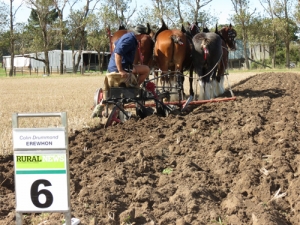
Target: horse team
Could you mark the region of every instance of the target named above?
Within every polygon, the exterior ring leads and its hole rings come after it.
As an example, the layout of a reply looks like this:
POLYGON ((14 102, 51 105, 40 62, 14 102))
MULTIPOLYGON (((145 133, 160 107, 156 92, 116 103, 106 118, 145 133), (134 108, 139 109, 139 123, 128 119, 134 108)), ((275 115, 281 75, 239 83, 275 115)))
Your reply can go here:
MULTIPOLYGON (((199 84, 199 100, 206 100, 214 98, 224 93, 224 77, 227 68, 229 51, 235 49, 235 41, 236 33, 231 24, 218 31, 217 26, 215 32, 211 32, 205 27, 201 33, 198 28, 197 33, 192 29, 185 29, 182 25, 181 29, 169 29, 162 19, 162 26, 155 34, 147 23, 148 30, 147 34, 142 35, 140 40, 138 40, 139 44, 136 54, 134 64, 142 64, 147 65, 153 69, 155 76, 158 76, 158 70, 160 74, 160 84, 172 92, 173 89, 178 91, 178 80, 183 83, 184 79, 183 71, 189 71, 190 96, 194 97, 193 84, 196 80, 199 84), (197 74, 196 78, 193 77, 193 73, 197 74)), ((128 31, 123 28, 120 28, 111 38, 111 46, 119 38, 128 31)), ((178 95, 172 95, 170 100, 182 100, 185 96, 184 90, 180 90, 178 95)))

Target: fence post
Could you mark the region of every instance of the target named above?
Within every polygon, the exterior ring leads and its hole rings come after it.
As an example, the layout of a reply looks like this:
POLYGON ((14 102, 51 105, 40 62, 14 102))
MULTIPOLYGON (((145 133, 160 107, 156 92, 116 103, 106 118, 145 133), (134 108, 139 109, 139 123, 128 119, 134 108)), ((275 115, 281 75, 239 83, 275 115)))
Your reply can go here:
POLYGON ((15 68, 14 66, 13 71, 14 76, 16 76, 16 66, 15 68))
POLYGON ((45 67, 43 67, 43 72, 45 75, 45 67))
POLYGON ((64 65, 64 72, 63 72, 65 75, 66 71, 66 65, 64 65))
POLYGON ((59 67, 57 65, 57 73, 59 73, 59 67))
POLYGON ((29 66, 29 73, 31 77, 31 66, 29 66))
POLYGON ((52 74, 52 65, 50 68, 50 74, 52 74))
POLYGON ((83 74, 84 72, 83 71, 83 67, 82 66, 78 67, 80 68, 80 73, 83 74))

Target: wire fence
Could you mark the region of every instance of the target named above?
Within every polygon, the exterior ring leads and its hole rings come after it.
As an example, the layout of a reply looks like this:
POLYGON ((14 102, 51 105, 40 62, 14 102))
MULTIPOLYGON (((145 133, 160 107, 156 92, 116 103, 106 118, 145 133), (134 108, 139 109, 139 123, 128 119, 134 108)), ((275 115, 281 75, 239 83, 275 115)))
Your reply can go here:
MULTIPOLYGON (((41 68, 39 67, 35 68, 29 67, 14 67, 13 72, 13 76, 26 75, 31 75, 40 76, 38 75, 44 76, 48 76, 52 74, 61 74, 60 69, 60 67, 54 67, 50 66, 50 74, 47 74, 46 69, 46 67, 41 68)), ((68 67, 64 66, 62 73, 63 74, 73 74, 78 73, 76 74, 95 73, 102 73, 103 71, 104 70, 99 70, 99 66, 89 65, 85 66, 79 66, 77 70, 74 71, 73 67, 68 67)), ((10 68, 5 68, 4 66, 5 75, 8 76, 9 76, 10 70, 10 68)))

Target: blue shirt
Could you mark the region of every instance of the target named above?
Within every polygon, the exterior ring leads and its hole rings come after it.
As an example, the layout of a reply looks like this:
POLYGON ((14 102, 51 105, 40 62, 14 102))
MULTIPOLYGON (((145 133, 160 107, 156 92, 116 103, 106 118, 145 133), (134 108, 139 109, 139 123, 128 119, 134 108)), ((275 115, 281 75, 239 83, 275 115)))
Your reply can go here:
POLYGON ((133 32, 130 32, 125 34, 114 43, 115 44, 115 48, 110 58, 110 60, 108 66, 108 72, 118 72, 118 71, 115 60, 115 53, 116 53, 122 56, 122 67, 123 69, 127 69, 132 68, 132 64, 133 64, 138 43, 136 38, 133 32))

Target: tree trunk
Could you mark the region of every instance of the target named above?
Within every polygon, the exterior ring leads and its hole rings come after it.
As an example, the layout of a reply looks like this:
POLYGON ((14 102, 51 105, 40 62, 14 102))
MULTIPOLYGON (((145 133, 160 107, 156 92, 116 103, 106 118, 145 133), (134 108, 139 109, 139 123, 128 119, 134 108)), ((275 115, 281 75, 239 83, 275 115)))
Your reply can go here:
POLYGON ((63 72, 64 58, 63 42, 63 38, 61 38, 61 50, 60 65, 60 73, 62 76, 63 72))
POLYGON ((77 71, 75 67, 75 57, 76 55, 74 50, 72 47, 72 64, 73 72, 75 75, 77 71))
POLYGON ((10 1, 10 46, 11 60, 10 58, 11 62, 10 65, 11 65, 9 73, 9 76, 13 76, 14 72, 14 33, 13 18, 13 14, 12 9, 13 11, 12 4, 13 1, 10 1))
POLYGON ((290 43, 288 40, 286 43, 286 67, 289 68, 290 62, 290 43))
POLYGON ((276 64, 276 47, 274 44, 272 54, 272 67, 275 68, 276 64))
POLYGON ((46 74, 49 75, 50 75, 50 68, 49 59, 48 50, 46 50, 44 51, 45 57, 45 62, 46 74))
MULTIPOLYGON (((82 50, 79 50, 78 53, 77 61, 75 55, 74 56, 74 64, 75 62, 74 67, 75 71, 73 72, 76 74, 78 70, 79 64, 81 60, 81 58, 82 50)), ((83 66, 84 68, 84 63, 83 66)))
MULTIPOLYGON (((102 62, 101 55, 101 51, 96 52, 98 53, 98 65, 99 71, 103 72, 102 71, 102 62)), ((104 54, 103 55, 104 57, 104 54)))
POLYGON ((243 46, 244 50, 244 54, 246 66, 246 69, 249 69, 250 68, 249 63, 247 48, 247 41, 245 40, 243 40, 243 42, 244 48, 243 46))

